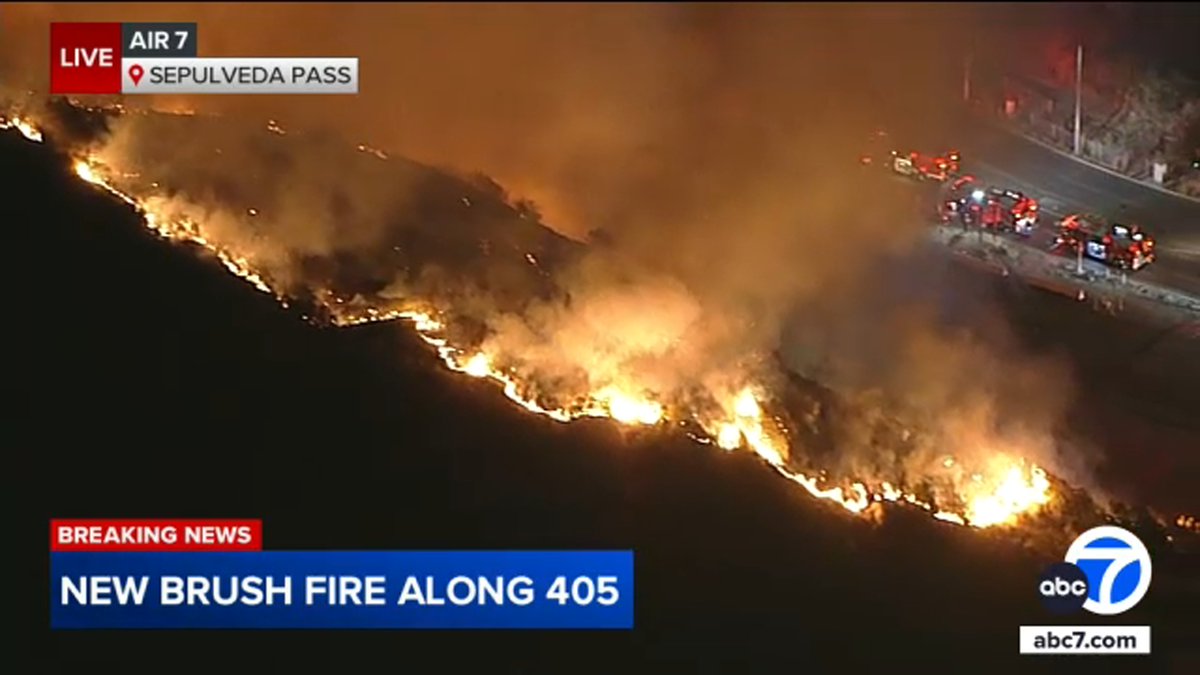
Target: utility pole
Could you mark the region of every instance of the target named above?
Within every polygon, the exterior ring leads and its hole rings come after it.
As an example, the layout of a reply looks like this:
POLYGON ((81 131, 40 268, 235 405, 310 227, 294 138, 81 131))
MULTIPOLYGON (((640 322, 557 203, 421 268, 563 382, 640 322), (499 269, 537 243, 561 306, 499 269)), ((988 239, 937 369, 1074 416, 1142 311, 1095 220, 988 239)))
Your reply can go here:
POLYGON ((967 52, 964 63, 964 71, 962 89, 964 102, 969 104, 971 99, 971 77, 972 55, 970 51, 967 52))
POLYGON ((1081 152, 1081 105, 1082 83, 1083 61, 1083 48, 1082 43, 1078 43, 1077 49, 1075 87, 1074 133, 1074 154, 1079 155, 1081 152))

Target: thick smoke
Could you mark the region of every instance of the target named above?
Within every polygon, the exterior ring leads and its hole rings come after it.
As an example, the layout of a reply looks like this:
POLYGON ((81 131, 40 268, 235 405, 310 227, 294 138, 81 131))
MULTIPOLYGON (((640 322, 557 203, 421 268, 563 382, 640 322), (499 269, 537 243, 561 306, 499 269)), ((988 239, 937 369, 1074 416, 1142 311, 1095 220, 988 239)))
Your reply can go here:
MULTIPOLYGON (((470 290, 464 305, 486 327, 483 347, 519 357, 543 379, 591 376, 622 383, 633 375, 652 394, 693 385, 777 351, 798 370, 836 386, 850 399, 887 395, 939 430, 939 446, 957 454, 986 448, 996 435, 1049 462, 1048 437, 1069 391, 1059 374, 1041 364, 1025 365, 1012 346, 994 347, 940 327, 934 316, 936 275, 909 269, 910 296, 885 294, 875 266, 918 247, 925 226, 912 191, 865 187, 854 161, 868 132, 899 117, 936 129, 942 106, 928 104, 955 92, 957 35, 968 10, 947 6, 855 5, 200 5, 19 6, 0 16, 0 70, 9 82, 24 78, 41 88, 49 20, 198 20, 201 55, 355 55, 361 57, 361 93, 354 97, 172 97, 134 103, 219 114, 258 130, 271 118, 305 143, 305 152, 238 136, 222 123, 173 126, 148 136, 139 119, 119 124, 101 155, 114 159, 136 157, 143 176, 185 188, 171 202, 288 285, 314 277, 313 260, 350 259, 387 267, 388 251, 403 249, 405 228, 468 233, 455 219, 471 217, 475 228, 499 227, 506 214, 480 215, 467 194, 458 213, 425 202, 450 189, 397 159, 386 174, 364 167, 369 154, 339 155, 319 143, 366 144, 463 174, 484 171, 515 197, 532 200, 546 225, 574 239, 604 242, 553 274, 554 292, 500 309, 490 304, 486 280, 470 290), (808 350, 797 363, 796 344, 779 344, 783 329, 808 350)), ((412 270, 390 281, 392 294, 424 288, 438 272, 412 270)), ((877 448, 861 454, 849 431, 845 454, 879 462, 877 448)))

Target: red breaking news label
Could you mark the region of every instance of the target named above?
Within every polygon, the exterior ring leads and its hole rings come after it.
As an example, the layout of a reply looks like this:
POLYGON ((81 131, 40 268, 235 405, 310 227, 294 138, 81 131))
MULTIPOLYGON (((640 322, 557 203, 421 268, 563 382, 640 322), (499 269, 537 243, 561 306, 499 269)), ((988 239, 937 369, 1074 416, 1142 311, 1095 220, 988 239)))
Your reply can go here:
POLYGON ((51 23, 50 42, 50 94, 116 94, 121 92, 122 27, 120 23, 66 23, 57 22, 51 23))
POLYGON ((262 522, 258 519, 51 519, 50 524, 50 547, 53 552, 92 551, 254 551, 262 549, 262 522))

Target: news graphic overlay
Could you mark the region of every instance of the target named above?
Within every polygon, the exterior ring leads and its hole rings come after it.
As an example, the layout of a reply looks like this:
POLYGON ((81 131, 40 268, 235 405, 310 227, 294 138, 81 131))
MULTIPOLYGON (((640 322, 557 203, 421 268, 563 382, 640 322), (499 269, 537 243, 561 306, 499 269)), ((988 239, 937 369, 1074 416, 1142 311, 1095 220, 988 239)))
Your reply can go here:
POLYGON ((262 522, 255 519, 176 519, 172 520, 150 519, 51 519, 50 547, 51 553, 89 551, 247 551, 261 550, 262 522))
MULTIPOLYGON (((1068 614, 1084 610, 1102 616, 1113 616, 1130 610, 1140 602, 1149 590, 1152 570, 1150 555, 1143 542, 1132 532, 1116 526, 1099 526, 1081 533, 1069 546, 1063 561, 1050 565, 1039 578, 1037 591, 1046 609, 1057 614, 1068 614)), ((1047 626, 1020 626, 1020 652, 1024 654, 1150 654, 1151 626, 1047 626)))
POLYGON ((54 520, 51 524, 51 629, 309 629, 633 629, 633 551, 263 551, 261 521, 54 520))
POLYGON ((1050 566, 1043 573, 1039 582, 1038 591, 1044 606, 1054 614, 1069 614, 1077 612, 1082 608, 1089 592, 1089 585, 1087 577, 1079 567, 1070 562, 1060 562, 1050 566))
POLYGON ((102 94, 119 93, 121 89, 121 24, 111 23, 52 23, 50 36, 51 52, 50 90, 52 94, 102 94))
POLYGON ((1116 526, 1100 526, 1084 532, 1068 548, 1065 560, 1078 566, 1087 577, 1089 588, 1087 598, 1082 604, 1083 609, 1098 615, 1116 615, 1131 609, 1140 602, 1148 591, 1151 580, 1152 566, 1149 553, 1144 544, 1131 532, 1116 526))
POLYGON ((198 27, 196 23, 57 23, 51 23, 50 88, 52 94, 354 94, 358 91, 358 59, 354 57, 198 57, 198 27))

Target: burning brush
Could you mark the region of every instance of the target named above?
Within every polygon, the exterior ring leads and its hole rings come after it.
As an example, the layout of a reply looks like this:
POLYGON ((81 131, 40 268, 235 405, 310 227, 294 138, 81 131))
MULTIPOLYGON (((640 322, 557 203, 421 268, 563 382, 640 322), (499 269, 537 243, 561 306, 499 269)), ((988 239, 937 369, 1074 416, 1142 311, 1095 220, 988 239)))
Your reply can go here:
POLYGON ((529 411, 563 423, 583 417, 610 418, 621 424, 648 427, 675 421, 696 428, 695 440, 729 451, 745 449, 754 452, 783 476, 819 499, 830 501, 853 513, 861 513, 876 503, 902 503, 922 509, 943 521, 980 528, 1012 524, 1050 503, 1054 496, 1049 477, 1043 469, 1010 454, 993 455, 988 466, 967 471, 948 458, 930 481, 938 487, 923 494, 886 480, 832 483, 819 471, 796 471, 785 412, 769 413, 780 406, 764 386, 751 382, 728 388, 715 386, 673 401, 658 400, 632 382, 600 381, 588 389, 586 383, 570 397, 547 399, 533 381, 522 376, 520 370, 487 352, 456 346, 446 323, 436 317, 434 310, 379 310, 356 301, 333 301, 335 324, 350 325, 398 319, 409 320, 425 342, 435 348, 446 366, 454 371, 496 382, 508 398, 529 411))
MULTIPOLYGON (((750 367, 732 367, 728 372, 706 373, 696 379, 703 385, 677 389, 666 388, 638 366, 647 359, 613 357, 613 352, 629 346, 595 341, 594 334, 550 335, 549 343, 573 340, 596 347, 561 371, 570 375, 550 377, 538 359, 540 343, 531 342, 528 349, 514 349, 503 341, 469 338, 453 308, 428 301, 413 302, 363 294, 347 295, 320 288, 311 295, 333 324, 343 326, 395 320, 408 321, 451 371, 494 382, 508 399, 530 412, 562 423, 585 417, 607 418, 636 428, 680 423, 695 430, 691 437, 727 451, 746 449, 755 453, 779 474, 816 497, 856 514, 883 503, 908 504, 944 521, 977 528, 1012 525, 1051 506, 1060 495, 1044 469, 1023 459, 1018 448, 1004 448, 977 466, 964 466, 951 454, 929 469, 919 482, 900 474, 837 481, 815 466, 802 469, 797 435, 776 391, 750 367)), ((241 249, 236 240, 227 240, 192 214, 178 211, 171 200, 154 191, 135 193, 124 187, 120 171, 92 155, 77 158, 73 168, 78 177, 105 190, 140 211, 147 227, 165 239, 194 244, 211 254, 232 273, 286 304, 289 293, 264 270, 257 251, 241 249)), ((639 334, 637 349, 654 363, 680 351, 679 338, 688 322, 681 319, 681 328, 648 337, 639 334)), ((16 128, 29 140, 42 141, 41 131, 26 119, 0 117, 0 128, 16 128)), ((597 336, 621 335, 622 326, 639 326, 639 316, 620 316, 618 327, 605 317, 598 321, 597 336)), ((521 259, 541 271, 536 258, 529 252, 521 259)), ((279 136, 283 129, 272 123, 270 132, 279 136)), ((680 316, 690 316, 685 304, 680 316)))

